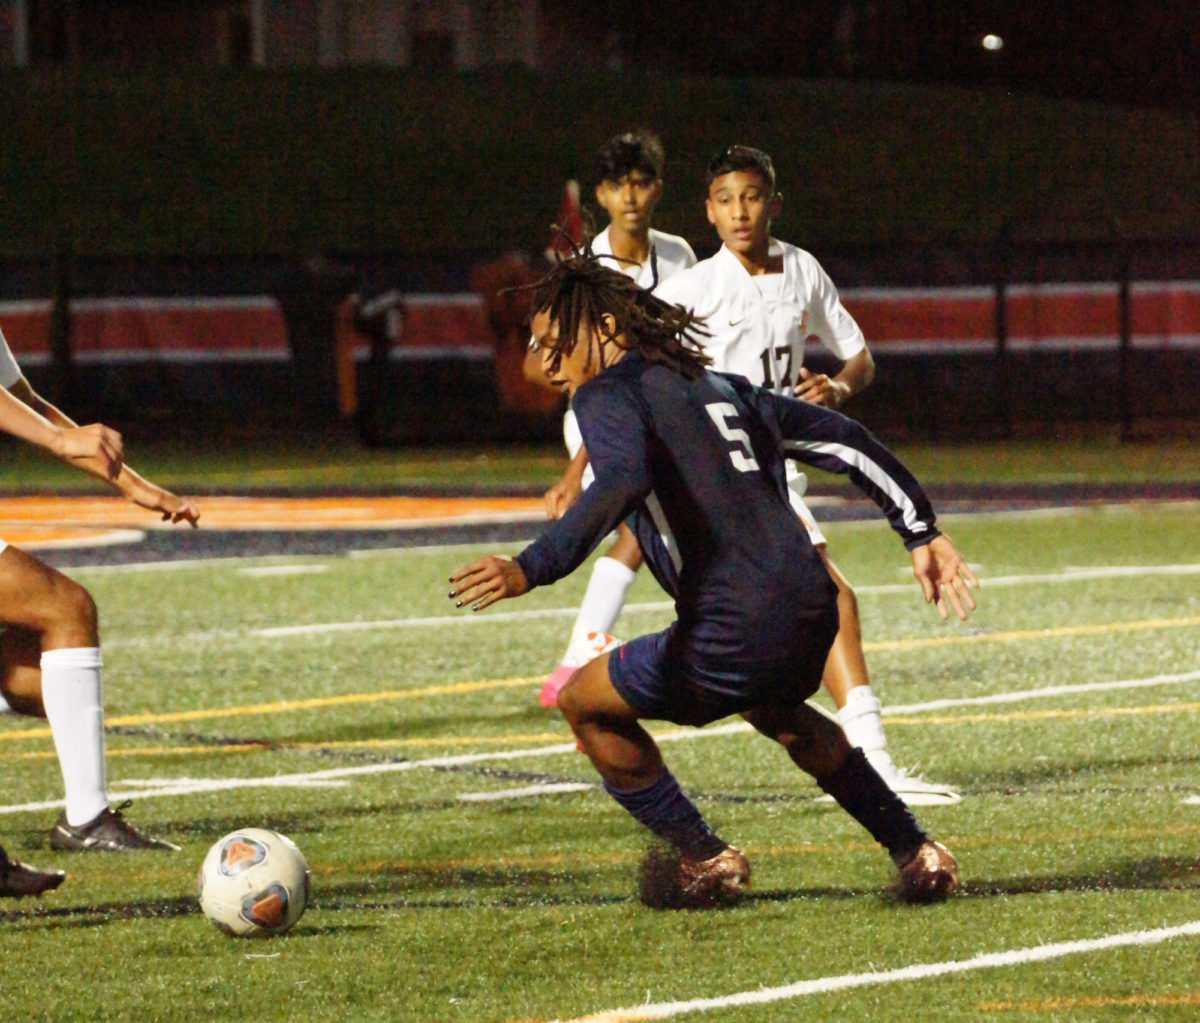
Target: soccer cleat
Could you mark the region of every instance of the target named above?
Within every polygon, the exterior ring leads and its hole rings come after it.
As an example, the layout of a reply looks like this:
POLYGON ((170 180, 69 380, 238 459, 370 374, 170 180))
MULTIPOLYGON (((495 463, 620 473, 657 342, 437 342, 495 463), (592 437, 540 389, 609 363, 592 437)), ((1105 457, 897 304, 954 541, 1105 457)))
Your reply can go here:
POLYGON ((646 906, 658 909, 706 909, 736 903, 750 883, 750 868, 747 858, 735 847, 727 846, 715 856, 699 861, 690 858, 673 849, 657 844, 652 846, 643 862, 639 884, 639 897, 646 906))
POLYGON ((569 680, 575 671, 595 658, 620 646, 622 642, 606 633, 593 631, 588 633, 583 643, 575 645, 569 651, 563 662, 552 672, 543 685, 539 695, 539 704, 544 707, 556 707, 558 694, 569 680))
POLYGON ((9 897, 21 897, 31 895, 38 895, 58 887, 65 878, 65 873, 59 870, 41 871, 29 865, 9 858, 4 850, 0 847, 0 896, 9 897))
POLYGON ((124 820, 121 811, 131 804, 129 800, 114 809, 108 806, 97 816, 83 825, 73 826, 68 823, 64 809, 50 833, 50 844, 52 848, 65 851, 115 851, 162 850, 179 851, 180 847, 166 840, 146 834, 124 820))
POLYGON ((961 801, 961 795, 950 786, 929 781, 919 774, 911 773, 905 769, 894 764, 886 750, 868 752, 867 759, 891 790, 907 804, 911 806, 949 805, 961 801))
POLYGON ((960 887, 956 861, 945 846, 936 841, 925 841, 911 858, 900 867, 899 895, 903 901, 911 903, 926 903, 940 901, 950 896, 960 887))

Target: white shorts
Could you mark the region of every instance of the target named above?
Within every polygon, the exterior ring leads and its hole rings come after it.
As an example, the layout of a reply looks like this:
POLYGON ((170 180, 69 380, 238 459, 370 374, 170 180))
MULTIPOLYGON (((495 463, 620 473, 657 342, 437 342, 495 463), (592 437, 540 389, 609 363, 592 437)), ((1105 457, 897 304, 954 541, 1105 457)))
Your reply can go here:
POLYGON ((807 485, 807 477, 805 473, 797 468, 793 461, 786 460, 786 471, 790 503, 806 529, 814 546, 827 544, 827 540, 820 529, 814 517, 803 500, 803 495, 806 491, 807 485))
MULTIPOLYGON (((569 455, 573 459, 583 445, 583 438, 577 422, 577 418, 572 408, 568 407, 564 414, 563 429, 564 439, 569 455)), ((594 473, 590 463, 585 467, 582 477, 582 489, 589 487, 594 480, 594 473)))

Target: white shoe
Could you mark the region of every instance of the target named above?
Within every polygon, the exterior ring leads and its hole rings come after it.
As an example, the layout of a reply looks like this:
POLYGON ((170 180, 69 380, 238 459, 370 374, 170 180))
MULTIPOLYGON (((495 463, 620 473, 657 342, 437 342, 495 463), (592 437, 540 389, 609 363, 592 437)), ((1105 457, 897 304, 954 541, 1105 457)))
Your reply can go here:
POLYGON ((887 751, 881 750, 867 754, 867 759, 891 790, 907 804, 913 806, 948 805, 961 801, 961 795, 950 786, 929 781, 922 776, 895 765, 887 751))

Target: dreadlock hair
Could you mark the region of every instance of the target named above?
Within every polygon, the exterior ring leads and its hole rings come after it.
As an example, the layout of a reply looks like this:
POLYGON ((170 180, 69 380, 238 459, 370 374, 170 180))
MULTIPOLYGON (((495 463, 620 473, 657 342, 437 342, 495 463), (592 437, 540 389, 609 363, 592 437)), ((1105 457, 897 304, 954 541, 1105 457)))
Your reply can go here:
POLYGON ((601 329, 604 340, 668 368, 689 379, 697 378, 713 360, 702 350, 700 338, 708 333, 691 311, 680 305, 669 304, 635 283, 629 276, 607 265, 587 248, 572 245, 570 254, 558 262, 542 279, 518 290, 531 292, 531 316, 546 310, 559 329, 558 338, 547 345, 555 354, 555 364, 575 349, 581 325, 601 329), (611 332, 603 330, 602 317, 607 314, 615 321, 611 332))

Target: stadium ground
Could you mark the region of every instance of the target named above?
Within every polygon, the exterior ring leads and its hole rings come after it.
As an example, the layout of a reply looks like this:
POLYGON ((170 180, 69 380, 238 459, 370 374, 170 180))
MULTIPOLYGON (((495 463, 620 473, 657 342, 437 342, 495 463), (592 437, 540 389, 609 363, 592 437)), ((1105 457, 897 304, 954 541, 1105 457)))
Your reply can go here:
MULTIPOLYGON (((441 584, 451 567, 486 544, 511 552, 541 521, 533 493, 487 509, 508 521, 479 522, 481 499, 409 494, 301 502, 203 497, 204 529, 165 528, 119 502, 0 503, 0 536, 51 517, 119 542, 39 550, 89 585, 104 616, 110 783, 136 820, 185 847, 177 857, 58 856, 43 847, 61 785, 44 722, 0 721, 0 770, 10 781, 0 829, 12 853, 69 871, 68 883, 44 900, 0 906, 0 1017, 60 1020, 347 1019, 411 1023, 671 1019, 782 1023, 812 1020, 1191 1023, 1199 1000, 1196 840, 1200 833, 1196 710, 1198 486, 1163 484, 937 487, 937 504, 985 581, 973 621, 942 627, 914 593, 905 555, 868 505, 825 492, 822 509, 839 562, 860 589, 871 669, 887 705, 889 738, 905 762, 962 788, 964 800, 920 815, 960 856, 965 892, 945 905, 914 912, 889 896, 890 866, 872 842, 740 723, 658 732, 671 763, 709 817, 752 857, 752 895, 737 911, 706 915, 650 913, 633 895, 644 838, 603 796, 559 717, 536 706, 537 675, 562 644, 587 572, 492 613, 455 615, 441 584), (253 944, 223 938, 198 915, 194 876, 204 850, 220 835, 249 822, 277 827, 297 839, 313 869, 313 906, 289 937, 253 944), (114 948, 146 969, 111 969, 114 948), (280 529, 281 509, 311 528, 280 529)), ((621 624, 629 633, 661 627, 671 609, 651 580, 639 577, 621 624)))
MULTIPOLYGON (((410 488, 409 492, 386 495, 345 493, 318 496, 208 496, 197 499, 202 513, 200 529, 192 530, 163 524, 117 498, 66 496, 0 496, 0 536, 31 550, 55 567, 291 554, 338 554, 349 550, 481 542, 506 542, 533 537, 544 519, 541 500, 533 496, 455 496, 425 488, 410 488)), ((1200 499, 1200 481, 1133 483, 951 484, 930 488, 939 514, 948 516, 990 511, 1012 511, 1118 502, 1200 499)), ((818 490, 810 500, 825 522, 871 519, 877 513, 871 502, 839 492, 818 490)))

